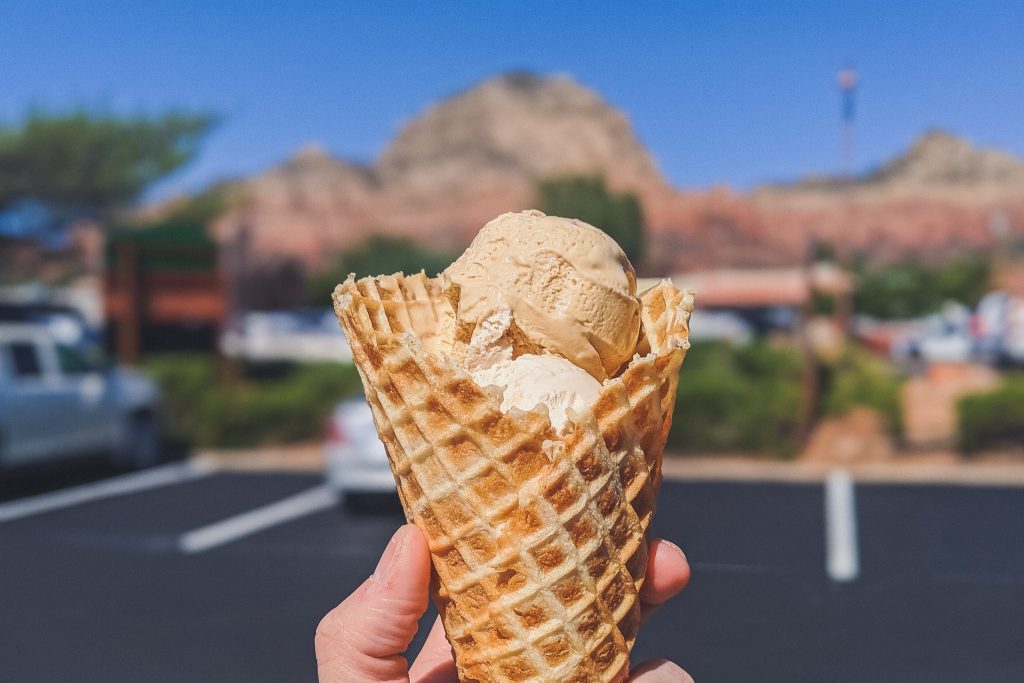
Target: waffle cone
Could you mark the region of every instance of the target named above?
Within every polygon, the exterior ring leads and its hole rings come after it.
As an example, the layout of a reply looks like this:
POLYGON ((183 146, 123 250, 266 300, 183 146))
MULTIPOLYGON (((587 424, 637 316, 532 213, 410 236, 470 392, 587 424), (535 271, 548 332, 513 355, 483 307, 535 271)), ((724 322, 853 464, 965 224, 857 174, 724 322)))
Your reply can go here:
POLYGON ((426 535, 436 576, 433 595, 463 683, 623 681, 628 677, 630 652, 641 619, 638 595, 647 567, 647 534, 661 477, 661 456, 671 423, 678 372, 686 351, 692 298, 665 281, 641 295, 643 326, 635 357, 617 377, 606 381, 592 410, 579 416, 563 435, 555 432, 542 405, 531 411, 500 411, 501 395, 493 388, 481 388, 451 355, 458 351, 441 343, 454 321, 453 307, 433 278, 397 275, 346 281, 333 292, 335 309, 349 341, 380 436, 386 448, 406 517, 426 535))

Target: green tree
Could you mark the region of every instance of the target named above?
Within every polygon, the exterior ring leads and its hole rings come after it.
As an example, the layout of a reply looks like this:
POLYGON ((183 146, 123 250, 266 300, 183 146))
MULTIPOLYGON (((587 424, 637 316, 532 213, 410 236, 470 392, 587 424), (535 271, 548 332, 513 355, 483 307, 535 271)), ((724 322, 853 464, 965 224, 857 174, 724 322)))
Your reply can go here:
POLYGON ((457 253, 435 250, 424 247, 407 238, 373 233, 365 239, 362 244, 341 254, 333 265, 310 276, 307 288, 309 302, 314 305, 321 305, 329 301, 330 295, 336 285, 341 282, 352 272, 358 277, 399 272, 410 274, 424 270, 432 276, 440 272, 458 257, 457 253))
POLYGON ((609 191, 601 176, 573 176, 546 180, 538 185, 538 208, 548 214, 580 219, 600 228, 617 241, 635 268, 643 262, 645 243, 643 212, 638 198, 633 193, 614 193, 609 191))
POLYGON ((66 114, 32 112, 18 125, 0 126, 0 213, 24 203, 33 203, 44 208, 50 228, 59 228, 76 219, 85 218, 106 221, 117 211, 130 205, 147 189, 194 158, 204 136, 214 122, 210 116, 174 112, 154 117, 141 115, 124 117, 111 114, 96 114, 82 110, 66 114))
POLYGON ((991 264, 985 257, 972 255, 959 258, 942 265, 930 266, 908 260, 877 268, 863 269, 857 274, 854 308, 857 312, 889 319, 915 317, 937 311, 945 301, 954 300, 972 306, 989 290, 991 279, 991 264))

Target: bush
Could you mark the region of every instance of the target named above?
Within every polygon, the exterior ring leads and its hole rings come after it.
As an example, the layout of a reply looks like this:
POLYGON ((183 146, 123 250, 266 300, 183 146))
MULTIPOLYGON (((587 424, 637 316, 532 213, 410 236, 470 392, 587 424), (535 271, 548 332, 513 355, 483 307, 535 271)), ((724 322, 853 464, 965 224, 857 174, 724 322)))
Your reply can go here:
POLYGON ((959 448, 967 453, 983 449, 1010 445, 1021 446, 1024 442, 1024 377, 1017 376, 1006 379, 997 389, 984 392, 969 394, 961 398, 957 403, 958 433, 959 448))
POLYGON ((763 342, 734 346, 719 342, 697 342, 688 352, 680 377, 672 430, 669 436, 669 447, 685 452, 747 451, 791 455, 796 449, 795 437, 801 397, 799 353, 794 349, 763 342))
POLYGON ((858 405, 875 409, 883 416, 890 431, 896 437, 902 433, 902 412, 900 396, 901 379, 886 363, 860 349, 848 347, 838 362, 827 371, 828 380, 823 393, 823 413, 830 415, 842 415, 858 405))
POLYGON ((297 366, 286 372, 264 373, 259 366, 246 367, 241 380, 228 384, 218 381, 217 360, 208 356, 164 356, 149 360, 145 366, 163 388, 166 427, 170 436, 198 447, 242 447, 302 441, 318 438, 324 421, 339 400, 360 390, 359 378, 353 366, 333 363, 321 363, 297 366))

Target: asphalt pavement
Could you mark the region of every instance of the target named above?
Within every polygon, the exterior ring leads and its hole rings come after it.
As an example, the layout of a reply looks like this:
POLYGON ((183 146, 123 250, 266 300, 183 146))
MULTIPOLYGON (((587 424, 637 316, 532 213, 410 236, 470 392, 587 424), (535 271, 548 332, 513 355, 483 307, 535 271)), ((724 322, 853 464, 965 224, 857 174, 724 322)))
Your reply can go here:
MULTIPOLYGON (((356 514, 336 506, 316 474, 222 472, 173 463, 139 474, 118 474, 92 469, 73 475, 47 473, 0 482, 0 681, 248 681, 314 681, 313 634, 319 618, 365 578, 402 517, 394 505, 356 514)), ((847 510, 847 542, 826 512, 826 488, 819 483, 665 482, 653 530, 681 545, 694 567, 693 581, 684 594, 655 613, 641 633, 635 659, 667 656, 686 667, 699 683, 747 681, 887 681, 1024 681, 1024 488, 857 484, 847 510), (829 574, 829 560, 841 550, 853 567, 844 582, 829 574)))

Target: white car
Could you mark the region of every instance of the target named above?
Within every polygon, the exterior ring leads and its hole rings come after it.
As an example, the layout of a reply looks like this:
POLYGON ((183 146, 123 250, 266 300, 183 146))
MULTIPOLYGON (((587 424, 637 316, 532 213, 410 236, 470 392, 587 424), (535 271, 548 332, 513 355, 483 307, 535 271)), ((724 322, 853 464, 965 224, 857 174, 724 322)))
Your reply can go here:
POLYGON ((377 434, 370 409, 365 399, 361 396, 341 402, 327 420, 326 429, 325 458, 327 480, 344 504, 350 506, 370 497, 395 494, 396 486, 385 449, 377 434))
POLYGON ((977 307, 975 317, 975 332, 977 348, 981 356, 988 361, 1005 365, 1024 366, 1024 299, 1016 298, 1005 292, 995 291, 987 294, 980 301, 977 307))
POLYGON ((320 361, 333 361, 347 363, 352 361, 351 351, 332 309, 304 309, 288 311, 258 311, 245 314, 222 336, 220 345, 224 355, 256 361, 288 360, 301 362, 320 361))
POLYGON ((48 326, 21 322, 2 322, 0 326, 0 467, 20 466, 51 460, 108 453, 119 466, 143 467, 156 463, 160 456, 160 435, 157 417, 160 392, 152 381, 132 371, 96 364, 74 347, 58 342, 48 326))

